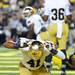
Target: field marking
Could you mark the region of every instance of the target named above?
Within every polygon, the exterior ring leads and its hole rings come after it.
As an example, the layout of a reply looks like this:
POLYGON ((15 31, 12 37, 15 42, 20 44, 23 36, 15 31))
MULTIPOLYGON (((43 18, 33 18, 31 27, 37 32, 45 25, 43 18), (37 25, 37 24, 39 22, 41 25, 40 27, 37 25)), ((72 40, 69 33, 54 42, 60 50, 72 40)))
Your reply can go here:
POLYGON ((18 61, 22 59, 19 58, 0 58, 0 61, 3 61, 1 60, 6 61, 8 60, 13 61, 18 60, 18 61))
POLYGON ((17 60, 16 59, 14 60, 15 59, 11 60, 6 59, 6 60, 0 60, 1 61, 5 62, 8 61, 7 62, 11 61, 15 62, 15 61, 21 61, 17 59, 17 60))
POLYGON ((21 57, 0 57, 0 59, 21 59, 21 57))
POLYGON ((19 71, 0 71, 0 73, 19 73, 19 71))
POLYGON ((9 58, 9 57, 13 58, 14 57, 15 58, 19 56, 15 55, 17 56, 1 56, 0 54, 0 58, 9 58))
POLYGON ((18 68, 18 65, 10 65, 12 66, 8 65, 10 66, 0 65, 0 68, 18 68))
MULTIPOLYGON (((0 71, 0 73, 19 73, 19 71, 10 71, 4 70, 6 71, 0 71)), ((62 72, 60 71, 52 71, 52 74, 60 74, 62 72)), ((74 74, 75 75, 75 71, 66 71, 67 74, 74 74)))
MULTIPOLYGON (((75 74, 75 71, 66 71, 67 74, 75 74)), ((61 71, 50 71, 53 73, 57 74, 61 73, 61 71)))
POLYGON ((4 64, 11 63, 14 64, 12 63, 17 63, 18 65, 19 61, 0 61, 0 63, 4 63, 2 64, 6 63, 4 64))
POLYGON ((12 56, 21 55, 21 53, 13 52, 15 51, 11 52, 13 51, 7 53, 3 53, 5 52, 0 53, 0 56, 12 56))

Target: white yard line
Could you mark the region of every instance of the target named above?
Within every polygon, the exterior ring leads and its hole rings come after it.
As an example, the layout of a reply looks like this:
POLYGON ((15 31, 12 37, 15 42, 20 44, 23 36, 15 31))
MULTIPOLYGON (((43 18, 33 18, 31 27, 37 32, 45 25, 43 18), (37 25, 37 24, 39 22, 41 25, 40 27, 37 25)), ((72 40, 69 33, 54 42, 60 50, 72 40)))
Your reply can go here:
POLYGON ((0 73, 9 73, 7 74, 12 73, 19 73, 19 71, 0 71, 0 73))
POLYGON ((1 65, 0 65, 0 68, 18 68, 18 65, 13 66, 15 65, 8 66, 3 65, 5 66, 1 65))
MULTIPOLYGON (((0 71, 0 73, 19 73, 19 71, 8 71, 4 70, 6 71, 0 71)), ((74 74, 75 75, 75 71, 66 71, 67 74, 74 74)), ((62 72, 60 71, 52 71, 53 74, 60 74, 62 72)))
POLYGON ((14 64, 12 63, 18 64, 20 62, 18 61, 7 61, 3 62, 5 61, 0 61, 0 63, 5 63, 7 66, 7 63, 11 63, 14 64))
MULTIPOLYGON (((74 74, 75 75, 75 71, 66 71, 67 74, 74 74)), ((61 73, 61 71, 60 71, 52 71, 53 75, 54 73, 57 74, 61 73)))
POLYGON ((0 60, 4 59, 8 59, 10 60, 13 59, 17 59, 15 60, 20 59, 22 58, 17 57, 11 57, 13 58, 9 57, 0 57, 0 60))

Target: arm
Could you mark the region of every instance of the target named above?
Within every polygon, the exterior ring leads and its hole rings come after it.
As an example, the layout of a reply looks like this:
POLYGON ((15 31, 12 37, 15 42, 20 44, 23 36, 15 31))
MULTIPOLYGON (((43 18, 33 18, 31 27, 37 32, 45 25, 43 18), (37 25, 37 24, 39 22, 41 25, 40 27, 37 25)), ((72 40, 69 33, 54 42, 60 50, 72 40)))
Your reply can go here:
POLYGON ((72 20, 72 14, 71 14, 67 16, 66 15, 66 19, 65 22, 69 24, 71 24, 72 20))
POLYGON ((19 41, 18 39, 15 43, 12 39, 8 40, 3 44, 4 47, 9 48, 18 49, 19 47, 19 41))
POLYGON ((71 6, 69 2, 65 5, 65 15, 66 17, 65 22, 69 24, 70 25, 72 21, 72 13, 70 7, 71 9, 71 6))
POLYGON ((64 58, 65 60, 65 56, 63 52, 55 49, 53 43, 49 41, 47 41, 44 43, 46 48, 45 49, 53 55, 51 56, 55 55, 59 58, 63 60, 64 58))
POLYGON ((6 41, 4 44, 4 47, 9 48, 17 49, 27 47, 28 45, 26 44, 29 44, 30 40, 26 38, 20 38, 15 41, 17 42, 15 42, 12 40, 11 39, 6 41))
POLYGON ((63 52, 58 50, 54 49, 53 45, 54 44, 48 41, 46 42, 45 43, 46 51, 50 53, 50 54, 46 56, 44 63, 44 65, 47 71, 50 72, 52 67, 52 57, 55 55, 59 58, 63 60, 63 59, 67 59, 66 58, 63 52))
POLYGON ((28 39, 32 39, 34 32, 34 24, 30 24, 32 25, 29 25, 28 29, 28 33, 27 37, 28 39))
POLYGON ((52 55, 56 55, 58 57, 62 59, 65 59, 65 57, 64 53, 60 51, 55 49, 54 46, 54 44, 50 41, 42 41, 39 35, 37 36, 37 40, 41 41, 44 45, 44 50, 46 50, 46 51, 51 53, 52 55))

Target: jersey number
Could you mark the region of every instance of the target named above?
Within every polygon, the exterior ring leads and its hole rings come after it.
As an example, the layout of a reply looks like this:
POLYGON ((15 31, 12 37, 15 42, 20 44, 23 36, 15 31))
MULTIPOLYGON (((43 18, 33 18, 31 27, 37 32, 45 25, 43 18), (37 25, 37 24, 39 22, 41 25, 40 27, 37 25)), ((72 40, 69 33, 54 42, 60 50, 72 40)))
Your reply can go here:
POLYGON ((31 67, 36 67, 40 66, 40 60, 33 61, 35 60, 32 59, 27 62, 30 66, 31 67), (36 65, 35 63, 36 61, 36 65))
POLYGON ((55 8, 50 11, 53 13, 52 20, 58 20, 56 19, 63 20, 64 18, 64 9, 62 8, 58 9, 58 10, 55 8))

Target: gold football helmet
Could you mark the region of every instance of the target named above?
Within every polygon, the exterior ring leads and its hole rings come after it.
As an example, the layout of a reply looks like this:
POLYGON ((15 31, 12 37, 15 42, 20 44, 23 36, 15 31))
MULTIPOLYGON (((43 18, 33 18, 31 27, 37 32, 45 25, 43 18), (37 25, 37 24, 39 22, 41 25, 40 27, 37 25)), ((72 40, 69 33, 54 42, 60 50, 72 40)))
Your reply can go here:
POLYGON ((30 46, 30 50, 28 54, 29 54, 29 55, 32 59, 37 60, 41 58, 43 54, 44 46, 40 41, 33 41, 30 46))
POLYGON ((75 4, 75 0, 69 0, 71 4, 72 3, 75 4))

